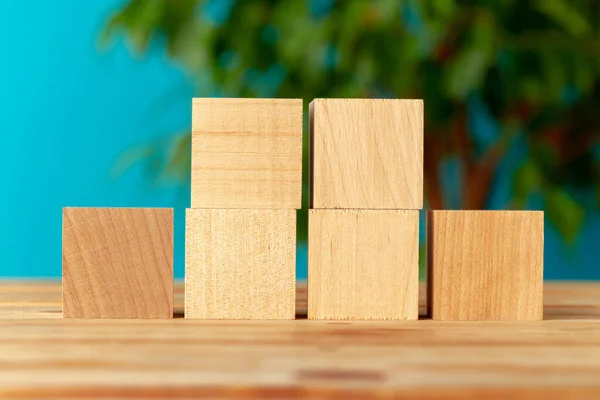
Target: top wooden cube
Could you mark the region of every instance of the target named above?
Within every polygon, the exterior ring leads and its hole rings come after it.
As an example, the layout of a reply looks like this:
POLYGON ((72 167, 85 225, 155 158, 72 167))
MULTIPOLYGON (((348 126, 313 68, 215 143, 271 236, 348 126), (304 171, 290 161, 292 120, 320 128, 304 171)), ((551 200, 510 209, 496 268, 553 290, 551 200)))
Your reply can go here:
POLYGON ((359 99, 315 99, 310 105, 311 149, 311 208, 404 209, 422 209, 423 203, 423 100, 359 99))
POLYGON ((262 208, 301 209, 302 175, 302 99, 243 99, 221 98, 198 98, 193 100, 192 137, 192 208, 262 208))

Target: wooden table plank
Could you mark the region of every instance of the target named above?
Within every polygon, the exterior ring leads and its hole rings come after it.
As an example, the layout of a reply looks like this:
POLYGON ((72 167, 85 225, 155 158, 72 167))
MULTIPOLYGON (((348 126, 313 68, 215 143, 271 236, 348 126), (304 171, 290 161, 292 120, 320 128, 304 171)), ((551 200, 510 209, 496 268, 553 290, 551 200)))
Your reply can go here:
POLYGON ((408 322, 342 322, 306 321, 306 284, 299 284, 297 299, 298 320, 292 321, 203 321, 182 319, 183 293, 180 283, 176 289, 176 318, 172 320, 88 320, 62 319, 60 310, 61 288, 59 282, 0 282, 0 397, 21 398, 107 398, 190 398, 200 396, 219 398, 278 398, 311 396, 318 398, 406 397, 411 398, 561 398, 568 395, 578 398, 600 398, 600 283, 545 283, 545 320, 540 322, 439 322, 426 319, 408 322))

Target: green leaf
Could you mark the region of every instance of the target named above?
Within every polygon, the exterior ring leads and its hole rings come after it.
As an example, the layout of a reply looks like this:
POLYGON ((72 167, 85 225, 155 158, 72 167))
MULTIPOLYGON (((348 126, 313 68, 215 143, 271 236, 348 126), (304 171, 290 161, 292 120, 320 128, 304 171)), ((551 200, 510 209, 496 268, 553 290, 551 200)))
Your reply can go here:
POLYGON ((449 95, 454 98, 460 100, 465 100, 475 89, 479 88, 484 80, 485 74, 487 70, 490 66, 495 56, 495 28, 492 20, 487 14, 483 13, 475 17, 475 21, 471 29, 467 32, 468 38, 468 42, 462 50, 455 58, 451 60, 446 78, 446 88, 449 95))
POLYGON ((444 19, 452 17, 455 13, 457 8, 456 2, 453 0, 430 0, 428 4, 430 9, 438 16, 444 19))
POLYGON ((544 192, 545 210, 547 218, 558 231, 565 240, 568 245, 573 245, 583 224, 585 216, 585 212, 581 205, 563 188, 555 187, 550 187, 544 192))
POLYGON ((535 4, 535 8, 565 30, 574 36, 581 36, 590 32, 591 27, 585 16, 580 13, 573 5, 574 2, 570 0, 537 0, 535 4))
POLYGON ((387 24, 392 23, 397 20, 399 15, 400 9, 402 5, 402 1, 396 0, 379 0, 374 3, 376 9, 377 17, 383 24, 387 24))
POLYGON ((470 48, 461 53, 457 58, 453 60, 450 66, 446 81, 446 87, 449 95, 455 99, 464 100, 474 89, 478 87, 483 80, 485 71, 488 63, 488 58, 486 54, 476 48, 470 48))
POLYGON ((573 60, 573 80, 575 84, 583 96, 594 90, 595 76, 593 65, 592 63, 587 63, 582 60, 576 58, 573 54, 570 59, 573 60))
POLYGON ((542 173, 532 159, 528 159, 516 170, 513 181, 513 196, 515 208, 525 208, 527 200, 530 194, 539 190, 542 184, 542 173))
POLYGON ((154 159, 157 153, 157 149, 154 143, 144 143, 127 150, 119 156, 113 165, 110 171, 110 176, 114 179, 121 177, 135 165, 141 162, 149 162, 150 159, 154 159))
POLYGON ((164 12, 165 5, 164 0, 133 0, 119 13, 112 18, 107 27, 105 38, 116 31, 123 29, 127 31, 131 43, 134 48, 139 51, 145 51, 151 39, 154 28, 158 25, 164 12))
POLYGON ((163 170, 160 175, 159 179, 183 178, 182 181, 187 182, 191 172, 191 162, 190 158, 191 150, 191 132, 186 132, 186 133, 175 136, 172 140, 170 152, 166 156, 165 164, 163 170))
POLYGON ((544 46, 540 45, 541 47, 537 52, 540 59, 542 84, 544 89, 544 97, 552 101, 556 102, 560 101, 564 91, 565 85, 569 83, 567 79, 567 74, 564 63, 562 61, 562 55, 558 52, 554 50, 549 46, 544 46))

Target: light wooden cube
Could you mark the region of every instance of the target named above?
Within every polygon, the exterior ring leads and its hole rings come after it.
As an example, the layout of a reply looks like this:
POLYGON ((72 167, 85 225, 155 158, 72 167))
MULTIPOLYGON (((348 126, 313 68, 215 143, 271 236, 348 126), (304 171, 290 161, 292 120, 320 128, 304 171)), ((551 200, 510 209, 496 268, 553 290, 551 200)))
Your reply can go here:
POLYGON ((309 236, 308 319, 356 320, 418 320, 418 292, 419 214, 417 210, 309 210, 309 236))
POLYGON ((541 320, 543 316, 543 262, 544 230, 543 211, 429 211, 427 220, 429 313, 434 320, 541 320))
POLYGON ((192 141, 191 208, 285 208, 300 209, 302 186, 302 134, 303 112, 301 99, 242 99, 220 98, 198 98, 193 100, 192 141))
POLYGON ((201 319, 295 319, 296 210, 291 209, 272 210, 262 209, 188 209, 186 227, 185 317, 201 319))
POLYGON ((154 208, 64 208, 63 213, 63 316, 67 318, 173 318, 173 210, 154 208))
POLYGON ((311 208, 320 209, 340 208, 373 209, 422 209, 423 203, 423 100, 390 100, 344 99, 316 99, 310 105, 312 177, 311 208))

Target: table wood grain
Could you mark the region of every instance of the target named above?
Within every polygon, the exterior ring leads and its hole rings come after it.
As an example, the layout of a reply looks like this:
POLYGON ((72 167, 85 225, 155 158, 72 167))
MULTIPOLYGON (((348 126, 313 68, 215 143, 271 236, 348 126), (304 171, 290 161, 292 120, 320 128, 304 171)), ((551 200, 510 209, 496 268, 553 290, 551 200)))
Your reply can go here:
MULTIPOLYGON (((216 321, 184 320, 183 315, 183 286, 177 283, 175 293, 176 318, 171 320, 82 320, 61 318, 61 286, 59 282, 2 281, 0 285, 0 398, 193 398, 201 396, 213 398, 445 398, 457 399, 478 398, 494 399, 515 398, 600 398, 600 283, 545 283, 544 322, 438 322, 424 318, 418 321, 377 322, 361 321, 352 322, 314 321, 306 319, 306 285, 298 284, 297 319, 290 321, 216 321)), ((425 310, 421 288, 421 311, 425 310)))

